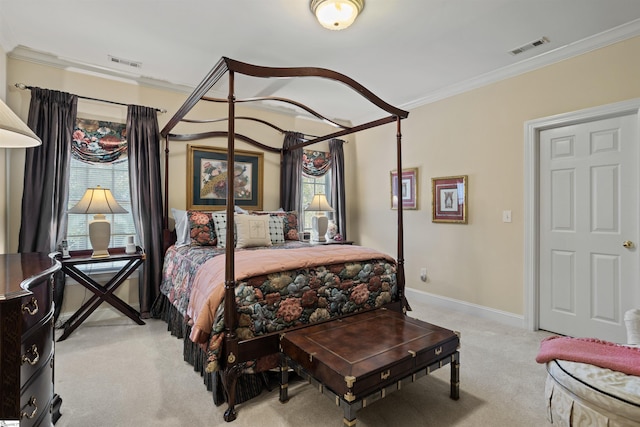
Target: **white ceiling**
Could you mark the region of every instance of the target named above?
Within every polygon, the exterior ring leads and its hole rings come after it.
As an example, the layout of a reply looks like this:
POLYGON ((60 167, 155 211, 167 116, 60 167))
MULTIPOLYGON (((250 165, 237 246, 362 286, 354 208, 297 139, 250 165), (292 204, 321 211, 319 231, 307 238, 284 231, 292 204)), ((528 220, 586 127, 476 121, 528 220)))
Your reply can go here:
MULTIPOLYGON (((329 31, 319 26, 309 9, 309 0, 63 0, 0 0, 0 45, 12 56, 138 80, 148 84, 192 90, 222 56, 257 65, 284 67, 309 66, 328 68, 348 75, 391 104, 407 109, 640 34, 640 0, 365 0, 365 8, 352 27, 342 31, 329 31), (514 57, 509 51, 545 36, 550 42, 514 57), (142 63, 138 69, 111 62, 108 55, 142 63)), ((321 86, 313 91, 315 109, 331 117, 359 121, 350 99, 321 86)), ((250 87, 263 95, 290 96, 299 89, 286 83, 250 87)), ((173 111, 180 106, 164 106, 173 111)))

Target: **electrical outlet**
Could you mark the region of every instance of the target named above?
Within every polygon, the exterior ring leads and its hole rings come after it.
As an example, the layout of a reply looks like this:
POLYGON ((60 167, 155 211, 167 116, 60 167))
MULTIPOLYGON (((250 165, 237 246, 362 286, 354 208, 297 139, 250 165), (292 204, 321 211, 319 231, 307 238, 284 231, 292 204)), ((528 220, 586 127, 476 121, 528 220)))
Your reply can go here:
POLYGON ((420 280, 424 282, 428 281, 427 280, 427 271, 425 267, 422 267, 420 271, 420 280))

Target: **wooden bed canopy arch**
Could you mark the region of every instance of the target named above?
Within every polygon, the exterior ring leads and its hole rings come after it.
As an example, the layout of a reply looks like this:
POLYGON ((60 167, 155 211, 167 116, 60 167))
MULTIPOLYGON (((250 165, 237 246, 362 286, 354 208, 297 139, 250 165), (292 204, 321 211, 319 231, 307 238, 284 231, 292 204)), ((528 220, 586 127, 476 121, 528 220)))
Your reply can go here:
MULTIPOLYGON (((195 89, 160 132, 165 141, 165 187, 164 226, 168 230, 168 167, 169 141, 189 141, 213 137, 227 137, 227 163, 233 165, 235 161, 235 140, 241 140, 269 152, 279 152, 282 160, 284 149, 271 147, 236 132, 236 120, 254 120, 284 133, 282 129, 261 119, 236 115, 235 107, 237 103, 269 100, 289 103, 305 110, 317 118, 324 120, 339 128, 334 132, 321 136, 312 136, 288 149, 295 149, 395 122, 397 130, 396 134, 397 170, 402 171, 402 149, 401 120, 408 117, 408 112, 390 105, 350 77, 328 69, 313 67, 269 67, 252 65, 228 58, 223 56, 195 89), (303 104, 286 98, 266 97, 243 99, 235 99, 235 74, 259 78, 281 78, 316 77, 330 80, 345 85, 388 114, 388 116, 351 127, 344 126, 329 120, 303 104), (228 104, 228 116, 222 119, 204 120, 191 120, 184 117, 201 101, 210 102, 223 102, 228 104), (228 125, 227 131, 214 131, 187 135, 171 133, 180 122, 201 123, 210 123, 226 121, 228 125), (205 95, 226 75, 228 75, 228 99, 213 98, 205 95)), ((235 300, 234 243, 234 233, 226 233, 225 318, 226 341, 231 348, 227 347, 227 352, 238 353, 236 348, 238 341, 235 335, 236 321, 233 315, 233 306, 228 304, 235 300)), ((398 203, 397 214, 397 278, 400 300, 408 307, 404 294, 403 215, 402 203, 398 203)), ((232 174, 228 174, 226 210, 228 230, 234 228, 234 180, 232 174)))

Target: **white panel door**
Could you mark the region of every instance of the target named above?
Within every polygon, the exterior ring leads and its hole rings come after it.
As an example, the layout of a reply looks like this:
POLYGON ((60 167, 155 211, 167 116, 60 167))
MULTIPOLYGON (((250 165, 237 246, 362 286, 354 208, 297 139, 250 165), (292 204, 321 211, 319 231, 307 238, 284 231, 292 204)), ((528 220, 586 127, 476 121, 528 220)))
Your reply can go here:
POLYGON ((593 337, 620 343, 627 341, 623 317, 625 310, 639 306, 639 258, 638 165, 638 134, 636 116, 630 115, 542 131, 540 135, 540 261, 539 328, 557 333, 579 337, 593 337))

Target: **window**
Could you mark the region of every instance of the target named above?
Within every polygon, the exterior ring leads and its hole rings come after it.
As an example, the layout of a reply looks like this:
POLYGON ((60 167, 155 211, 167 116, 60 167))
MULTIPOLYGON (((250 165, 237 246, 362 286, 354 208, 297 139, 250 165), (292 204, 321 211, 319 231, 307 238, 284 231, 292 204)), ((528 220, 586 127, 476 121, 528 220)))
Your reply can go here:
MULTIPOLYGON (((69 208, 73 207, 82 197, 87 188, 99 185, 104 188, 109 188, 117 202, 129 213, 107 215, 107 219, 111 225, 111 238, 109 247, 125 247, 127 236, 136 235, 131 209, 128 162, 124 161, 113 164, 87 164, 72 157, 70 167, 69 192, 69 208)), ((67 240, 70 250, 91 249, 88 226, 94 215, 68 214, 67 240)))
MULTIPOLYGON (((312 218, 317 212, 306 212, 304 210, 311 202, 315 194, 326 194, 329 200, 331 192, 330 185, 331 180, 330 178, 331 172, 329 171, 319 177, 315 177, 309 176, 303 173, 302 182, 302 188, 301 195, 302 193, 303 221, 303 231, 307 232, 311 232, 312 226, 312 218)), ((329 213, 329 218, 331 219, 331 213, 329 213)))
POLYGON ((329 201, 331 192, 330 185, 331 167, 330 154, 326 152, 310 150, 303 150, 302 181, 301 187, 303 213, 302 218, 302 230, 306 232, 311 232, 312 226, 312 217, 316 215, 316 212, 306 212, 304 210, 311 202, 315 194, 326 194, 329 201))
MULTIPOLYGON (((115 199, 129 213, 107 215, 107 219, 111 225, 111 238, 109 247, 124 247, 128 236, 136 234, 131 209, 131 200, 129 184, 129 170, 127 156, 127 145, 125 124, 85 119, 78 117, 76 121, 72 143, 72 154, 70 164, 69 191, 68 209, 73 207, 83 196, 87 188, 99 186, 110 189, 115 199)), ((88 227, 94 215, 68 214, 67 233, 68 246, 70 250, 91 249, 88 227)))

